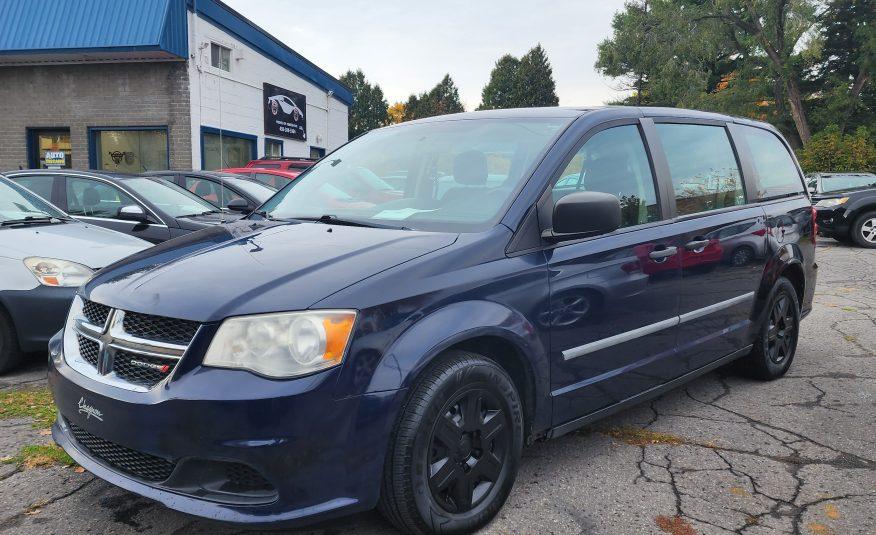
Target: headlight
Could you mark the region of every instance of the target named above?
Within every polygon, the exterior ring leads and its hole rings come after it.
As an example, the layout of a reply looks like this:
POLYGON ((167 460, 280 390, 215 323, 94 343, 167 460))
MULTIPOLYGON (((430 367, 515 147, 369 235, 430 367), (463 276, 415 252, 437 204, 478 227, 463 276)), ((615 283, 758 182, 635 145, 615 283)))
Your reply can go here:
POLYGON ((57 287, 77 287, 82 285, 93 275, 94 271, 88 267, 80 264, 64 260, 39 257, 29 257, 24 259, 24 263, 26 266, 43 285, 57 287))
POLYGON ((341 363, 351 334, 356 315, 354 311, 329 310, 270 314, 230 318, 224 321, 211 342, 203 362, 207 366, 246 369, 269 377, 286 378, 301 376, 336 366, 341 363))
POLYGON ((817 202, 815 206, 818 207, 831 207, 840 205, 845 203, 850 199, 847 197, 841 197, 843 198, 838 198, 824 199, 817 202))

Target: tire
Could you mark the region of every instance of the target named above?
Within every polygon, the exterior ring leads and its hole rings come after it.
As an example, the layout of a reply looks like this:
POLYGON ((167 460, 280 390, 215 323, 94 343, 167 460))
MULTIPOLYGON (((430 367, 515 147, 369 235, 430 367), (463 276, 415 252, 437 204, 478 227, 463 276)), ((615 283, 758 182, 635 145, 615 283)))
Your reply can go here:
POLYGON ((516 388, 507 373, 494 362, 474 353, 451 351, 444 354, 437 363, 427 370, 412 391, 397 421, 387 455, 378 508, 387 519, 404 532, 419 534, 440 533, 469 533, 486 525, 499 511, 509 494, 517 474, 523 442, 523 410, 516 388), (488 433, 492 440, 483 440, 488 433))
POLYGON ((772 380, 783 376, 789 369, 795 355, 799 335, 800 315, 800 306, 795 288, 787 278, 780 277, 771 290, 763 324, 750 354, 740 362, 742 371, 751 376, 763 380, 772 380))
POLYGON ((0 375, 14 368, 21 362, 23 354, 19 348, 17 336, 14 326, 11 319, 3 308, 0 306, 0 375))
POLYGON ((857 245, 867 248, 876 248, 876 211, 869 211, 859 216, 855 221, 851 229, 851 237, 857 245))

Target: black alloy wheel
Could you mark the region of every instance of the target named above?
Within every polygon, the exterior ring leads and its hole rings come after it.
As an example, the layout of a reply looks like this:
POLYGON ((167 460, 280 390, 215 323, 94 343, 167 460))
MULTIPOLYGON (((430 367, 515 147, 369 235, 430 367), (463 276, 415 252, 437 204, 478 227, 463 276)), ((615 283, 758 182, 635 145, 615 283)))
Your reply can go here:
POLYGON ((484 526, 498 513, 511 491, 517 472, 523 444, 523 408, 514 383, 506 371, 493 360, 468 351, 450 350, 436 357, 434 363, 421 373, 405 401, 390 439, 378 507, 381 513, 400 530, 407 533, 470 533, 484 526))
POLYGON ((796 351, 800 324, 800 308, 797 290, 788 278, 780 277, 774 285, 769 294, 759 334, 749 355, 737 362, 738 368, 745 373, 759 379, 770 380, 778 378, 785 374, 790 367, 796 351))
POLYGON ((792 355, 792 350, 796 340, 796 319, 793 314, 792 309, 791 296, 780 293, 770 312, 767 329, 767 355, 773 363, 780 364, 792 355))
POLYGON ((428 463, 429 485, 433 498, 447 511, 453 513, 467 512, 481 503, 499 479, 510 447, 510 424, 507 413, 494 393, 484 389, 473 389, 461 392, 447 404, 433 428, 428 463))

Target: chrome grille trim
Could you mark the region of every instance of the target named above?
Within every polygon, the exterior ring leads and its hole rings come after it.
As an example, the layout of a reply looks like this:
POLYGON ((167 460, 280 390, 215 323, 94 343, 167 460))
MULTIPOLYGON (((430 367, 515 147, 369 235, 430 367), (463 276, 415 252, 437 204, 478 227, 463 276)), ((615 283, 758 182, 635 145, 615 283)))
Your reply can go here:
MULTIPOLYGON (((66 363, 80 373, 97 381, 130 391, 147 392, 164 384, 173 376, 179 362, 187 350, 188 346, 132 336, 124 330, 125 311, 111 308, 106 323, 103 327, 90 323, 82 312, 82 300, 78 297, 71 310, 72 322, 67 321, 70 327, 64 334, 64 350, 66 363), (154 384, 135 384, 115 372, 114 363, 117 354, 125 354, 129 356, 141 356, 145 359, 162 359, 170 369, 165 377, 157 380, 154 384), (78 342, 80 336, 98 344, 98 361, 97 366, 87 360, 80 354, 78 342)), ((199 325, 194 336, 201 330, 199 325)))

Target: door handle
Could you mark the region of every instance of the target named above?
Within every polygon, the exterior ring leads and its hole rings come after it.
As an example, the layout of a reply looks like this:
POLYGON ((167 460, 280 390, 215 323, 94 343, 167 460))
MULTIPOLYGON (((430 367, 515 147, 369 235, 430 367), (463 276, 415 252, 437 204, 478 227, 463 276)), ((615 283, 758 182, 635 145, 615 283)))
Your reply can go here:
POLYGON ((664 261, 669 257, 675 255, 677 252, 677 247, 673 246, 668 246, 661 249, 655 249, 649 253, 649 258, 656 261, 660 262, 664 261))
POLYGON ((685 244, 686 250, 694 251, 703 249, 710 244, 710 240, 704 239, 696 239, 685 244))

